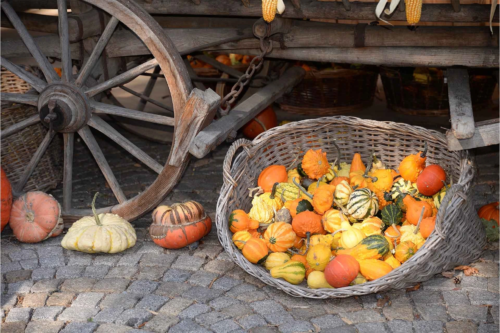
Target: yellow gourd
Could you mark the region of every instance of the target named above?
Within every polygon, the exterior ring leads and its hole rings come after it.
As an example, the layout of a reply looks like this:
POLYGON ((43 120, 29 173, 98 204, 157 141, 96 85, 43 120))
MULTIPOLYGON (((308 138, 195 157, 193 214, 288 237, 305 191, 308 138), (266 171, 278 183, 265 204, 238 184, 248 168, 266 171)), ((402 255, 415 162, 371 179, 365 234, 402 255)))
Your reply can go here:
POLYGON ((259 197, 261 196, 255 196, 252 201, 252 207, 248 215, 252 220, 255 220, 262 224, 269 224, 273 221, 274 213, 273 208, 267 204, 264 200, 259 197))
POLYGON ((290 256, 288 254, 280 252, 275 252, 277 253, 270 253, 267 258, 264 264, 265 268, 269 270, 275 267, 281 266, 290 260, 290 256))
POLYGON ((352 227, 349 222, 342 222, 341 225, 341 229, 345 229, 342 233, 342 234, 339 245, 346 249, 352 248, 362 241, 366 236, 362 231, 352 227))
POLYGON ((400 231, 402 235, 401 234, 400 242, 410 241, 411 242, 416 245, 418 250, 425 243, 425 239, 424 238, 421 234, 420 232, 415 233, 415 231, 417 227, 413 225, 409 224, 410 225, 405 225, 401 227, 400 231))
POLYGON ((369 281, 372 281, 380 278, 391 272, 393 269, 389 264, 383 261, 374 259, 368 259, 366 260, 359 260, 361 274, 369 281))
POLYGON ((331 256, 331 247, 324 244, 317 244, 317 245, 310 247, 309 251, 308 251, 306 256, 307 262, 312 269, 319 271, 323 271, 330 260, 331 256))
POLYGON ((390 265, 393 269, 395 269, 401 266, 401 264, 390 252, 385 255, 387 256, 384 256, 384 262, 385 262, 390 265))
POLYGON ((274 278, 282 278, 286 281, 292 284, 296 285, 301 283, 305 278, 306 270, 305 266, 302 262, 290 260, 286 263, 280 266, 272 268, 270 271, 271 276, 274 278))
POLYGON ((360 273, 358 273, 357 277, 349 284, 352 285, 357 285, 362 284, 367 282, 367 279, 360 273))
POLYGON ((335 209, 331 209, 327 211, 326 211, 322 218, 322 220, 323 228, 328 232, 332 233, 340 229, 341 229, 341 224, 343 221, 348 222, 347 218, 344 215, 341 211, 335 209))
POLYGON ((277 187, 276 194, 283 202, 284 203, 288 201, 296 200, 297 199, 301 197, 301 193, 298 187, 292 183, 279 183, 277 187))
POLYGON ((271 192, 267 192, 259 196, 260 200, 261 199, 271 207, 274 211, 278 211, 282 208, 284 203, 283 202, 279 196, 277 195, 277 191, 279 183, 274 183, 273 187, 271 192))
POLYGON ((239 231, 233 234, 232 240, 236 247, 241 250, 243 249, 243 247, 248 240, 252 238, 252 235, 246 230, 242 231, 239 231))
POLYGON ((339 246, 339 242, 341 238, 342 234, 342 232, 339 232, 334 235, 333 236, 333 240, 331 245, 331 249, 334 250, 338 248, 339 246))
POLYGON ((315 235, 311 236, 310 241, 310 246, 314 246, 319 244, 323 244, 329 247, 330 247, 335 237, 330 234, 326 234, 328 235, 315 235))
POLYGON ((341 162, 339 165, 335 165, 335 166, 333 169, 337 175, 337 177, 345 177, 349 178, 349 175, 351 166, 352 165, 345 162, 341 162))
POLYGON ((295 169, 292 169, 287 172, 288 178, 288 183, 293 184, 293 179, 295 178, 297 182, 300 182, 302 177, 300 175, 297 170, 297 168, 293 168, 295 169))
POLYGON ((307 283, 309 288, 313 289, 328 288, 334 288, 328 284, 326 280, 324 272, 318 271, 314 271, 309 274, 309 275, 307 279, 307 283))

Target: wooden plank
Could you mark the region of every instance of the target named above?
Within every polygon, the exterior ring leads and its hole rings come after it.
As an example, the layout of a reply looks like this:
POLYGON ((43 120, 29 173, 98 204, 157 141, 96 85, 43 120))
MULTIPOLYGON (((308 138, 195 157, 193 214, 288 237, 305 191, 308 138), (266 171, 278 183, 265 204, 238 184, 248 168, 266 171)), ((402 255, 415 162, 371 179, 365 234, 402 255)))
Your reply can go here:
POLYGON ((74 142, 74 133, 63 133, 64 147, 64 158, 63 181, 63 210, 66 211, 70 210, 72 205, 72 200, 73 164, 74 142))
POLYGON ((470 139, 474 134, 475 128, 469 81, 469 75, 466 68, 447 68, 446 75, 448 82, 448 90, 450 111, 451 123, 451 129, 457 139, 470 139))
POLYGON ((130 109, 109 104, 102 103, 94 101, 91 101, 90 104, 96 114, 106 114, 128 118, 135 119, 147 122, 159 124, 164 125, 174 126, 175 122, 174 118, 155 114, 151 113, 143 112, 130 109))
POLYGON ((198 77, 196 73, 193 68, 192 68, 188 59, 187 58, 183 60, 187 70, 190 77, 193 81, 194 86, 199 89, 203 91, 207 90, 206 89, 206 87, 202 82, 194 80, 192 79, 197 79, 198 77))
POLYGON ((454 11, 456 12, 460 12, 461 8, 461 5, 460 0, 451 0, 451 3, 454 11))
POLYGON ((500 144, 500 129, 499 118, 491 120, 481 122, 477 122, 475 125, 474 135, 470 139, 465 139, 459 140, 455 136, 452 130, 448 130, 446 134, 448 145, 448 150, 454 151, 474 148, 500 144))
POLYGON ((198 158, 202 158, 208 154, 214 148, 225 140, 231 132, 239 129, 260 112, 302 80, 306 72, 301 67, 293 67, 284 73, 281 78, 265 87, 238 105, 226 116, 211 124, 196 136, 189 149, 190 153, 198 158))

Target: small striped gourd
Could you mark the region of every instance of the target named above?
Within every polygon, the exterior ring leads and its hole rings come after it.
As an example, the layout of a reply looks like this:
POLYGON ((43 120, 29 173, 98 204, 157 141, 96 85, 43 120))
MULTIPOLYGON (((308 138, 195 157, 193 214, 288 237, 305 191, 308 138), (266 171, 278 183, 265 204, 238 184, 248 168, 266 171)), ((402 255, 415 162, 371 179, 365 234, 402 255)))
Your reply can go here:
POLYGON ((280 252, 275 252, 277 253, 273 253, 269 254, 266 260, 264 265, 267 270, 269 270, 275 267, 281 266, 282 265, 289 261, 290 261, 290 257, 288 254, 280 252))
POLYGON ((436 209, 440 209, 439 208, 446 194, 447 189, 451 186, 449 185, 444 187, 441 190, 433 196, 434 206, 435 204, 436 209))
POLYGON ((304 263, 297 261, 291 260, 286 263, 280 266, 272 268, 270 271, 271 276, 274 278, 282 278, 286 281, 292 284, 296 285, 301 283, 305 279, 306 269, 304 263))
POLYGON ((384 236, 380 235, 372 235, 363 239, 359 244, 354 247, 350 249, 341 249, 337 250, 337 255, 346 254, 350 255, 359 260, 372 259, 378 259, 382 258, 385 254, 389 252, 389 244, 387 240, 384 236))
POLYGON ((392 199, 395 200, 402 194, 406 194, 407 193, 412 195, 416 193, 417 189, 413 186, 411 182, 401 177, 398 180, 393 183, 390 194, 391 194, 392 199))
POLYGON ((324 229, 328 232, 332 233, 340 229, 341 229, 341 223, 344 221, 348 221, 346 217, 341 213, 341 211, 335 209, 331 209, 327 211, 326 211, 322 218, 322 221, 324 229))
POLYGON ((348 214, 352 217, 356 219, 365 219, 369 217, 374 216, 378 211, 378 199, 376 195, 370 189, 365 188, 355 190, 350 196, 349 201, 347 207, 348 214))
POLYGON ((277 196, 284 202, 285 202, 297 199, 301 197, 301 192, 297 186, 292 183, 279 183, 277 186, 276 192, 276 196, 277 196))
POLYGON ((336 186, 334 194, 334 199, 343 206, 347 205, 349 200, 349 196, 351 195, 353 191, 351 187, 347 181, 343 180, 336 186))

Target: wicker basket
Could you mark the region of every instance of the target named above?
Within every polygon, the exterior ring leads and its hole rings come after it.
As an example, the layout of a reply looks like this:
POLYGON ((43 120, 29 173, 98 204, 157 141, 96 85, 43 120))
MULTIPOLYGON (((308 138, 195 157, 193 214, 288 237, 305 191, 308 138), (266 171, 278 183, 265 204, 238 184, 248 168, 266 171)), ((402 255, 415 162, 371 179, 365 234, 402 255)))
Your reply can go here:
MULTIPOLYGON (((2 140, 1 159, 2 167, 13 185, 17 183, 26 167, 47 133, 47 129, 40 123, 28 127, 2 140)), ((62 180, 62 164, 63 156, 60 137, 56 135, 26 184, 23 191, 30 191, 34 190, 47 191, 56 187, 58 183, 62 180)), ((6 103, 2 103, 1 116, 1 130, 39 113, 36 107, 18 104, 6 103)), ((2 68, 1 73, 1 92, 24 93, 30 90, 31 86, 10 72, 2 68)), ((27 68, 33 72, 35 71, 27 68)))
MULTIPOLYGON (((388 107, 394 111, 405 114, 427 116, 444 116, 449 117, 448 87, 441 72, 440 75, 434 77, 426 83, 416 81, 413 76, 414 67, 394 68, 382 67, 380 71, 386 97, 388 107)), ((487 69, 469 69, 469 73, 471 96, 472 102, 474 109, 481 109, 487 107, 491 100, 496 84, 496 80, 491 70, 487 69)))
POLYGON ((399 123, 373 121, 349 117, 328 117, 291 123, 268 130, 252 141, 241 139, 233 143, 226 156, 223 168, 224 183, 218 200, 216 222, 219 240, 231 259, 243 269, 250 274, 271 286, 278 288, 293 296, 316 298, 340 298, 373 293, 393 288, 403 288, 428 279, 435 274, 452 268, 460 264, 466 264, 478 258, 486 241, 484 230, 473 206, 469 193, 474 174, 474 165, 467 152, 461 151, 448 151, 445 136, 438 132, 399 123), (389 167, 396 167, 405 156, 416 152, 423 147, 425 140, 429 145, 427 163, 439 163, 447 172, 454 185, 448 191, 437 216, 435 230, 420 250, 409 261, 380 279, 359 285, 336 289, 308 289, 305 283, 301 285, 293 285, 281 279, 273 279, 262 266, 251 264, 232 243, 232 235, 228 227, 228 219, 231 211, 238 209, 250 210, 251 200, 248 194, 248 189, 255 186, 260 172, 267 166, 275 164, 294 166, 299 162, 297 156, 310 148, 322 148, 332 160, 336 155, 333 143, 335 139, 342 150, 344 160, 357 152, 361 154, 364 160, 368 160, 373 152, 377 153, 389 167), (240 147, 244 150, 237 155, 233 163, 233 158, 240 147))
POLYGON ((328 70, 324 70, 316 72, 307 72, 305 78, 296 86, 292 90, 289 94, 284 95, 280 104, 281 109, 291 113, 313 116, 323 116, 338 115, 359 110, 371 105, 375 94, 378 75, 378 71, 375 67, 371 67, 364 70, 342 69, 328 70))

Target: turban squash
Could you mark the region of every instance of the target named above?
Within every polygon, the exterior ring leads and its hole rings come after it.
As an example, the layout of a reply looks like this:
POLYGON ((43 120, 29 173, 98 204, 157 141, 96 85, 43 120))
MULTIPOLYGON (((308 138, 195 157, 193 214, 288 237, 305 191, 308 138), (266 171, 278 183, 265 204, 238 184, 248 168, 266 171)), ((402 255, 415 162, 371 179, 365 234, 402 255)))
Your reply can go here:
POLYGON ((153 222, 149 229, 150 235, 154 242, 160 246, 169 249, 179 249, 199 240, 210 232, 212 225, 211 218, 206 214, 202 205, 194 201, 189 201, 184 203, 167 206, 163 205, 156 208, 153 213, 153 222))
POLYGON ((7 223, 9 222, 13 198, 12 197, 12 189, 9 181, 2 167, 1 169, 1 228, 2 232, 7 223))

